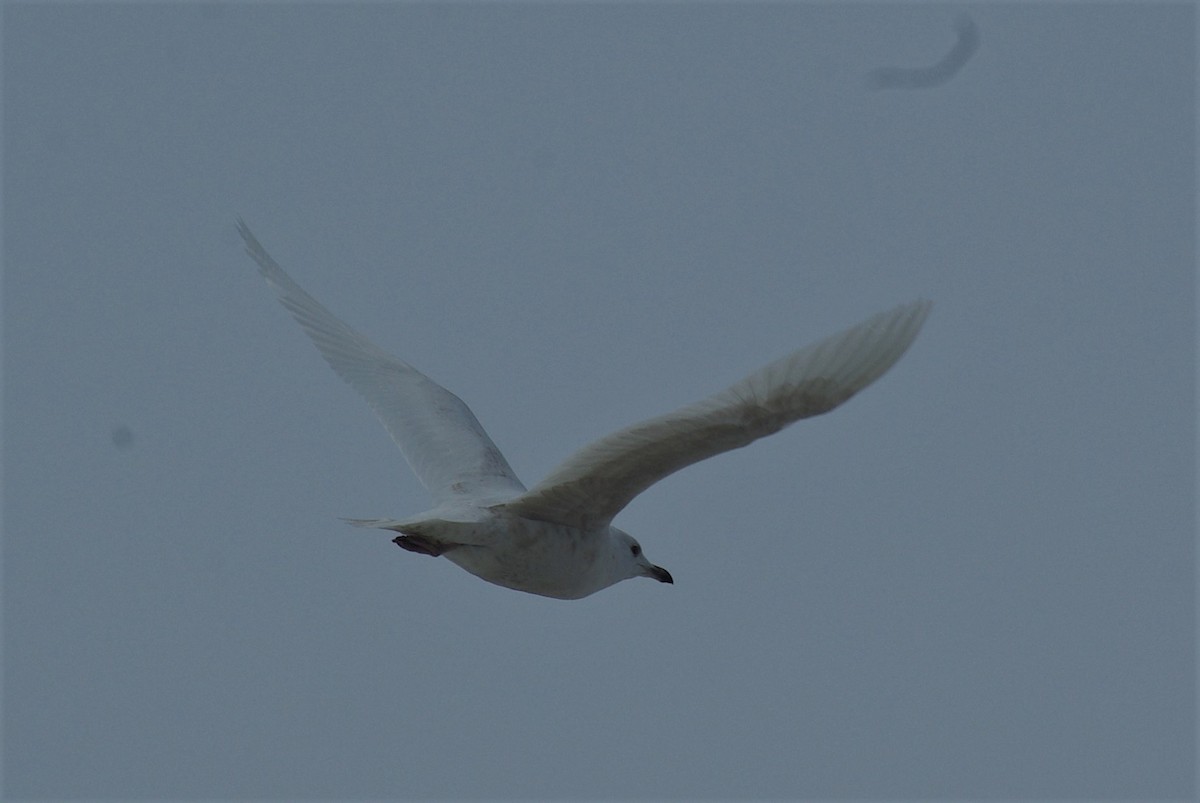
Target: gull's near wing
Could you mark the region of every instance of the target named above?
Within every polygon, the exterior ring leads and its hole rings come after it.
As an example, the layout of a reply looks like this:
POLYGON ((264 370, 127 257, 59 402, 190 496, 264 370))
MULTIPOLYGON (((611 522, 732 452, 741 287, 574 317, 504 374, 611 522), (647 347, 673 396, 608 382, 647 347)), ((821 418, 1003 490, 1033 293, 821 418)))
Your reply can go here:
POLYGON ((831 411, 880 377, 901 357, 916 337, 933 304, 922 300, 892 309, 772 363, 720 393, 676 411, 612 433, 577 451, 530 491, 506 505, 507 510, 526 517, 583 527, 606 524, 637 495, 663 478, 695 462, 747 444, 778 431, 797 420, 831 411))
POLYGON ((365 399, 403 453, 411 467, 438 504, 455 500, 486 500, 518 494, 525 490, 504 458, 465 403, 409 365, 387 353, 340 320, 297 285, 267 253, 242 220, 238 220, 238 229, 245 242, 247 253, 258 263, 261 273, 276 292, 282 305, 292 314, 332 368, 365 399))

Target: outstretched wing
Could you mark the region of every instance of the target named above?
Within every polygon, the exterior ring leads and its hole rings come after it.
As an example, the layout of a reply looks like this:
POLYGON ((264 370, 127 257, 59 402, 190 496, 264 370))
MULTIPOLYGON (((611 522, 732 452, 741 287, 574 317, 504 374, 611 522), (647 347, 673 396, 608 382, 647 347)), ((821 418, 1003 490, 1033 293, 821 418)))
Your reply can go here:
POLYGON ((247 253, 258 263, 261 273, 276 292, 282 305, 293 315, 333 370, 363 396, 403 453, 415 473, 438 504, 454 500, 489 500, 518 494, 525 490, 504 458, 465 403, 403 361, 393 357, 340 320, 297 285, 267 253, 242 220, 238 220, 238 229, 245 242, 247 253))
POLYGON ((521 516, 581 527, 605 525, 637 495, 663 478, 695 462, 743 446, 778 431, 797 420, 829 412, 880 377, 899 359, 916 337, 933 304, 919 300, 876 315, 854 327, 799 350, 763 368, 720 393, 676 411, 612 433, 579 450, 524 495, 506 504, 507 509, 521 516))

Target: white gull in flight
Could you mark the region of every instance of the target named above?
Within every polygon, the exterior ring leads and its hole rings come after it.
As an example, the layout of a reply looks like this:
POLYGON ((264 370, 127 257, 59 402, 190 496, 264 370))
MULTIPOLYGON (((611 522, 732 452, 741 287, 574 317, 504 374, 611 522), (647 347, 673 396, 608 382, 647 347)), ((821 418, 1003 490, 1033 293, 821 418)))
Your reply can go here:
POLYGON ((395 544, 411 552, 446 558, 476 576, 500 586, 559 599, 579 599, 626 579, 641 576, 672 584, 670 572, 649 562, 635 538, 610 524, 615 516, 637 495, 665 477, 689 465, 779 431, 795 421, 832 410, 883 375, 909 348, 932 307, 922 299, 878 314, 853 327, 779 359, 711 397, 607 435, 575 452, 532 489, 527 490, 463 401, 339 320, 291 279, 239 219, 238 227, 248 252, 280 299, 334 370, 365 398, 433 498, 434 508, 411 518, 350 520, 355 525, 396 531, 395 544))

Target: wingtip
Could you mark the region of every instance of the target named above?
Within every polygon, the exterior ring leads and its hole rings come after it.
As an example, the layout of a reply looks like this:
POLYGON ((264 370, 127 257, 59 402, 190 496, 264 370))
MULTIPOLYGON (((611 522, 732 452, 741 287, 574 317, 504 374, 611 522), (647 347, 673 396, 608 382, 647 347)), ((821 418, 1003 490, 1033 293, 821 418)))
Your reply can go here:
POLYGON ((931 313, 934 303, 931 299, 919 298, 880 314, 880 319, 890 319, 895 325, 900 325, 903 331, 910 331, 914 339, 931 313))
POLYGON ((245 240, 250 239, 254 239, 253 235, 250 230, 243 217, 240 214, 235 216, 235 227, 241 237, 245 240))
POLYGON ((262 250, 262 246, 250 229, 243 218, 239 215, 236 219, 236 227, 239 234, 242 238, 248 252, 252 252, 252 250, 262 250))
POLYGON ((277 287, 286 281, 290 282, 286 275, 261 244, 240 215, 236 219, 236 227, 243 240, 245 253, 257 263, 260 273, 268 282, 277 287))
POLYGON ((920 327, 928 317, 932 311, 934 303, 931 299, 920 298, 911 303, 914 309, 914 316, 917 320, 917 326, 920 327))

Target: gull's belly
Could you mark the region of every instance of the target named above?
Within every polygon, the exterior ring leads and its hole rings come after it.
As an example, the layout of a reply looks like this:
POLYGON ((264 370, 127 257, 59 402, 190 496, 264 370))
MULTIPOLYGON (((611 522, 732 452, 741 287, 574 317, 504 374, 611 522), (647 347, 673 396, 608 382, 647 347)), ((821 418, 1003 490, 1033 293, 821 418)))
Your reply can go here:
POLYGON ((513 589, 555 598, 574 599, 586 596, 607 584, 600 581, 599 550, 602 540, 599 533, 546 522, 511 516, 499 515, 470 525, 471 539, 452 539, 467 544, 445 552, 444 556, 467 571, 490 582, 513 589))

